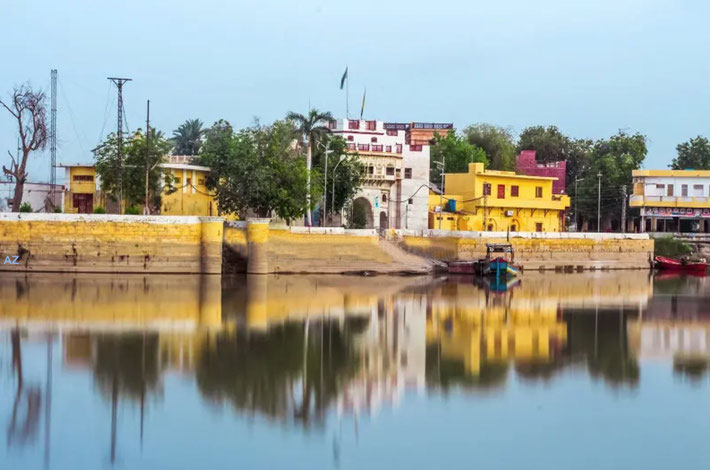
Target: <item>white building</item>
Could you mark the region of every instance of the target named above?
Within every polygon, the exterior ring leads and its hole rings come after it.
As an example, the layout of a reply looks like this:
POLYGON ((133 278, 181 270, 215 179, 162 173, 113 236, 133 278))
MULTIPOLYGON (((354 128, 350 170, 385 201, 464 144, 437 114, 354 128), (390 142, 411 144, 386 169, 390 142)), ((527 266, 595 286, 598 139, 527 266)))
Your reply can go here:
POLYGON ((342 136, 346 140, 349 150, 358 154, 365 167, 365 176, 363 186, 354 199, 353 210, 363 210, 367 216, 366 228, 389 228, 422 229, 428 228, 428 192, 430 165, 430 143, 436 133, 444 133, 453 128, 453 124, 437 123, 386 123, 381 121, 340 119, 330 122, 330 128, 333 134, 342 136))
MULTIPOLYGON (((54 185, 54 191, 52 195, 52 186, 48 183, 36 183, 26 182, 23 187, 23 192, 22 203, 29 203, 32 208, 33 212, 53 212, 55 208, 61 208, 64 186, 59 184, 54 185), (52 196, 54 201, 54 205, 52 208, 52 196)), ((14 194, 15 182, 0 181, 0 212, 8 212, 12 211, 12 201, 14 194)))

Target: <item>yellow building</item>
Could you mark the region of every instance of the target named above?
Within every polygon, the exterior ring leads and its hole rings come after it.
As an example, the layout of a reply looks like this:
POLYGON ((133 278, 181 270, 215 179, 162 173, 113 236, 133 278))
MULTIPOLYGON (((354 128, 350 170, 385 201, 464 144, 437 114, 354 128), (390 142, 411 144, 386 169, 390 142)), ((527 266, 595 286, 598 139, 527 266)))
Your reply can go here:
POLYGON ((553 194, 553 183, 558 178, 520 175, 513 172, 485 170, 483 163, 470 163, 467 173, 445 173, 444 196, 429 194, 429 229, 473 231, 551 232, 560 232, 565 230, 564 213, 570 205, 569 197, 565 195, 553 194))
MULTIPOLYGON (((206 187, 206 178, 210 171, 209 167, 193 165, 186 163, 190 157, 180 156, 168 156, 168 162, 160 165, 166 174, 172 175, 172 189, 164 184, 160 211, 161 215, 181 215, 214 216, 218 215, 217 206, 214 193, 206 187)), ((96 207, 102 207, 109 213, 113 212, 110 202, 106 200, 98 189, 98 179, 94 165, 59 165, 66 169, 67 175, 66 191, 64 197, 64 213, 92 213, 96 207)))

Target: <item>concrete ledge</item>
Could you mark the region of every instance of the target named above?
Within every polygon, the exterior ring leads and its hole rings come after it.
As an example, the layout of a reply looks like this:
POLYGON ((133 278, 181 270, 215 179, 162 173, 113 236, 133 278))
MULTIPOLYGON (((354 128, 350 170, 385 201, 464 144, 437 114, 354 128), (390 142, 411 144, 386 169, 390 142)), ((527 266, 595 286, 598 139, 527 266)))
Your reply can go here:
POLYGON ((34 222, 69 222, 73 223, 82 222, 103 222, 126 223, 142 223, 168 225, 198 224, 204 222, 208 222, 225 221, 220 217, 184 216, 167 216, 157 215, 153 216, 135 215, 97 214, 75 214, 53 213, 0 213, 0 222, 17 222, 21 221, 34 222))
POLYGON ((430 229, 424 230, 416 230, 394 229, 389 232, 395 235, 402 236, 473 239, 504 239, 510 236, 511 240, 515 238, 530 239, 554 240, 559 239, 580 239, 603 240, 647 240, 650 238, 648 233, 607 233, 585 232, 514 232, 494 231, 454 231, 430 229))

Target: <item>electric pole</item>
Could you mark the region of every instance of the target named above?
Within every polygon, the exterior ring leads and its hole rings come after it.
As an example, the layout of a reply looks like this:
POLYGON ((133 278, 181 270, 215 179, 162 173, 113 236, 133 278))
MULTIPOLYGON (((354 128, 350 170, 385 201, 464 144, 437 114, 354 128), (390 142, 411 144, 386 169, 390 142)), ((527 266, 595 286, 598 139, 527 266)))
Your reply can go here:
POLYGON ((50 125, 50 188, 49 197, 51 209, 55 210, 55 196, 56 174, 56 162, 57 140, 56 120, 57 118, 57 69, 51 69, 51 102, 50 125))
POLYGON ((627 200, 626 185, 622 185, 622 202, 621 225, 621 232, 624 233, 626 232, 626 212, 627 200))
POLYGON ((123 168, 122 155, 123 109, 122 89, 124 84, 133 79, 127 78, 108 77, 108 79, 116 85, 118 94, 117 128, 117 155, 118 161, 119 199, 119 214, 123 212, 123 191, 122 170, 123 168))
POLYGON ((601 196, 601 179, 602 175, 600 171, 597 176, 598 176, 598 207, 597 228, 597 232, 601 232, 600 218, 601 196))
POLYGON ((149 174, 150 136, 150 100, 147 100, 146 128, 145 141, 146 145, 145 178, 145 195, 144 210, 143 209, 144 216, 150 214, 149 205, 149 174))

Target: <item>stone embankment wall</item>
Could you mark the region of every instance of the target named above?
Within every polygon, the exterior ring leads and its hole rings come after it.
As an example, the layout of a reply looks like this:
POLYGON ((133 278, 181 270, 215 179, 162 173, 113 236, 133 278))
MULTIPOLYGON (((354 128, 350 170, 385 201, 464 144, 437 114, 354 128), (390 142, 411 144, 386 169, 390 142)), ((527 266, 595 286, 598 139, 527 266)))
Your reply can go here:
MULTIPOLYGON (((559 270, 608 269, 648 269, 653 258, 654 242, 645 234, 589 233, 538 233, 522 232, 510 234, 509 242, 513 245, 516 261, 526 269, 559 270)), ((418 255, 443 260, 474 260, 485 256, 487 243, 508 243, 508 235, 504 232, 453 232, 433 230, 416 231, 398 230, 392 232, 391 236, 395 239, 407 250, 418 255)))
POLYGON ((223 222, 222 218, 154 216, 1 213, 0 218, 0 271, 112 272, 117 273, 220 273, 222 264, 223 222))

